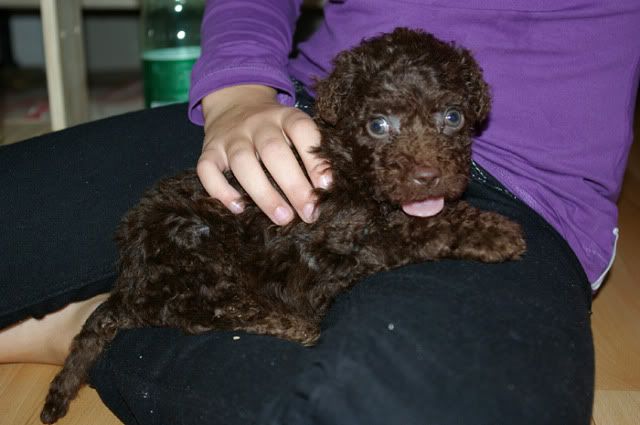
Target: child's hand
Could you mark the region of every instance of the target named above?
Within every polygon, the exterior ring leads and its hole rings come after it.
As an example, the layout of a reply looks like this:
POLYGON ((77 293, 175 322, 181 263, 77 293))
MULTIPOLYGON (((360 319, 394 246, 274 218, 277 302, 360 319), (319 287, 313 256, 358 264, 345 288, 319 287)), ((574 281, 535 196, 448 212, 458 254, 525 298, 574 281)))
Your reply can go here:
POLYGON ((275 223, 281 225, 288 223, 294 214, 289 205, 270 183, 260 164, 262 162, 297 213, 307 223, 315 220, 315 201, 310 184, 294 156, 292 149, 297 149, 314 187, 329 187, 331 176, 326 163, 309 153, 310 149, 320 143, 320 134, 313 120, 306 114, 298 109, 284 106, 277 102, 275 89, 258 85, 240 85, 221 89, 206 96, 202 101, 203 112, 205 117, 205 137, 203 150, 197 165, 197 173, 204 187, 211 196, 219 200, 232 212, 238 213, 243 210, 240 195, 226 180, 222 172, 230 169, 238 181, 258 206, 275 223))

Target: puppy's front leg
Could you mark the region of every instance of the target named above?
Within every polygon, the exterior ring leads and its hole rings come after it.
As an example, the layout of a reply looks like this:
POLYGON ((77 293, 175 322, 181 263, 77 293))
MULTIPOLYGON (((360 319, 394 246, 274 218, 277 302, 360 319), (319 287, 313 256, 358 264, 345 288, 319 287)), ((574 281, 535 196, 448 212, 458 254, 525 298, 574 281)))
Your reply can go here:
POLYGON ((451 257, 460 258, 489 262, 498 262, 519 259, 526 250, 526 245, 521 225, 497 213, 488 211, 482 211, 465 203, 461 203, 452 215, 452 221, 456 230, 454 243, 452 247, 451 257))

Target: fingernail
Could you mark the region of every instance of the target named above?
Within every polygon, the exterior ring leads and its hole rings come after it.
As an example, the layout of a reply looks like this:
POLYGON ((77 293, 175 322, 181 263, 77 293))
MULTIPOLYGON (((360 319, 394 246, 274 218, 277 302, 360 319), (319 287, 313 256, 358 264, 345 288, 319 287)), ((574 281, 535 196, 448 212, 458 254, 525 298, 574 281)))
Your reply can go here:
POLYGON ((287 208, 280 206, 278 207, 277 207, 274 213, 274 217, 276 221, 276 223, 281 225, 285 224, 289 222, 292 214, 290 210, 287 208))
POLYGON ((328 189, 332 182, 332 178, 330 174, 324 174, 320 177, 319 182, 319 184, 321 188, 326 189, 328 189))
POLYGON ((229 208, 232 213, 237 214, 242 213, 244 209, 244 206, 242 202, 238 201, 233 201, 229 203, 229 208))
POLYGON ((317 218, 315 212, 315 204, 313 203, 307 203, 303 208, 303 214, 304 214, 307 221, 312 222, 317 218))

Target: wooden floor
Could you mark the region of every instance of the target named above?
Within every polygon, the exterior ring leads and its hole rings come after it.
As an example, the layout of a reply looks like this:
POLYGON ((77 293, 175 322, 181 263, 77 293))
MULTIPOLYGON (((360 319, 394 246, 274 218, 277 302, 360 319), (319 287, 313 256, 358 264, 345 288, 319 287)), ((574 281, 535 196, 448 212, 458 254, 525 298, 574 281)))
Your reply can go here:
MULTIPOLYGON (((592 319, 596 353, 596 393, 592 423, 598 425, 640 425, 640 260, 637 254, 640 249, 640 149, 637 142, 632 151, 619 204, 620 210, 620 234, 617 257, 607 282, 595 299, 592 319)), ((0 365, 0 425, 39 425, 38 415, 49 383, 58 368, 49 366, 16 364, 12 365, 0 365)), ((72 405, 69 414, 58 424, 63 425, 115 425, 120 423, 103 405, 94 390, 85 387, 72 405)), ((16 135, 25 136, 30 130, 22 128, 3 128, 4 143, 16 141, 16 135)), ((31 130, 37 134, 42 132, 42 127, 36 127, 31 130)), ((640 136, 640 128, 636 124, 636 134, 640 136)))

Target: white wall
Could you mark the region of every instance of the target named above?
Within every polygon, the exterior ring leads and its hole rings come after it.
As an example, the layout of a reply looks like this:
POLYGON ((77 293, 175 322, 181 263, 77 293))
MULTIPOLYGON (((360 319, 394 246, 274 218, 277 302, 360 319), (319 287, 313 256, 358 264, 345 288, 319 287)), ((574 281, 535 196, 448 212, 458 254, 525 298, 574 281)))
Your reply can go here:
MULTIPOLYGON (((133 70, 139 68, 139 57, 138 14, 119 14, 115 15, 105 14, 86 14, 84 20, 85 42, 86 54, 89 71, 133 70)), ((25 67, 44 67, 43 42, 39 14, 13 14, 10 19, 10 31, 14 56, 17 63, 25 67)))

